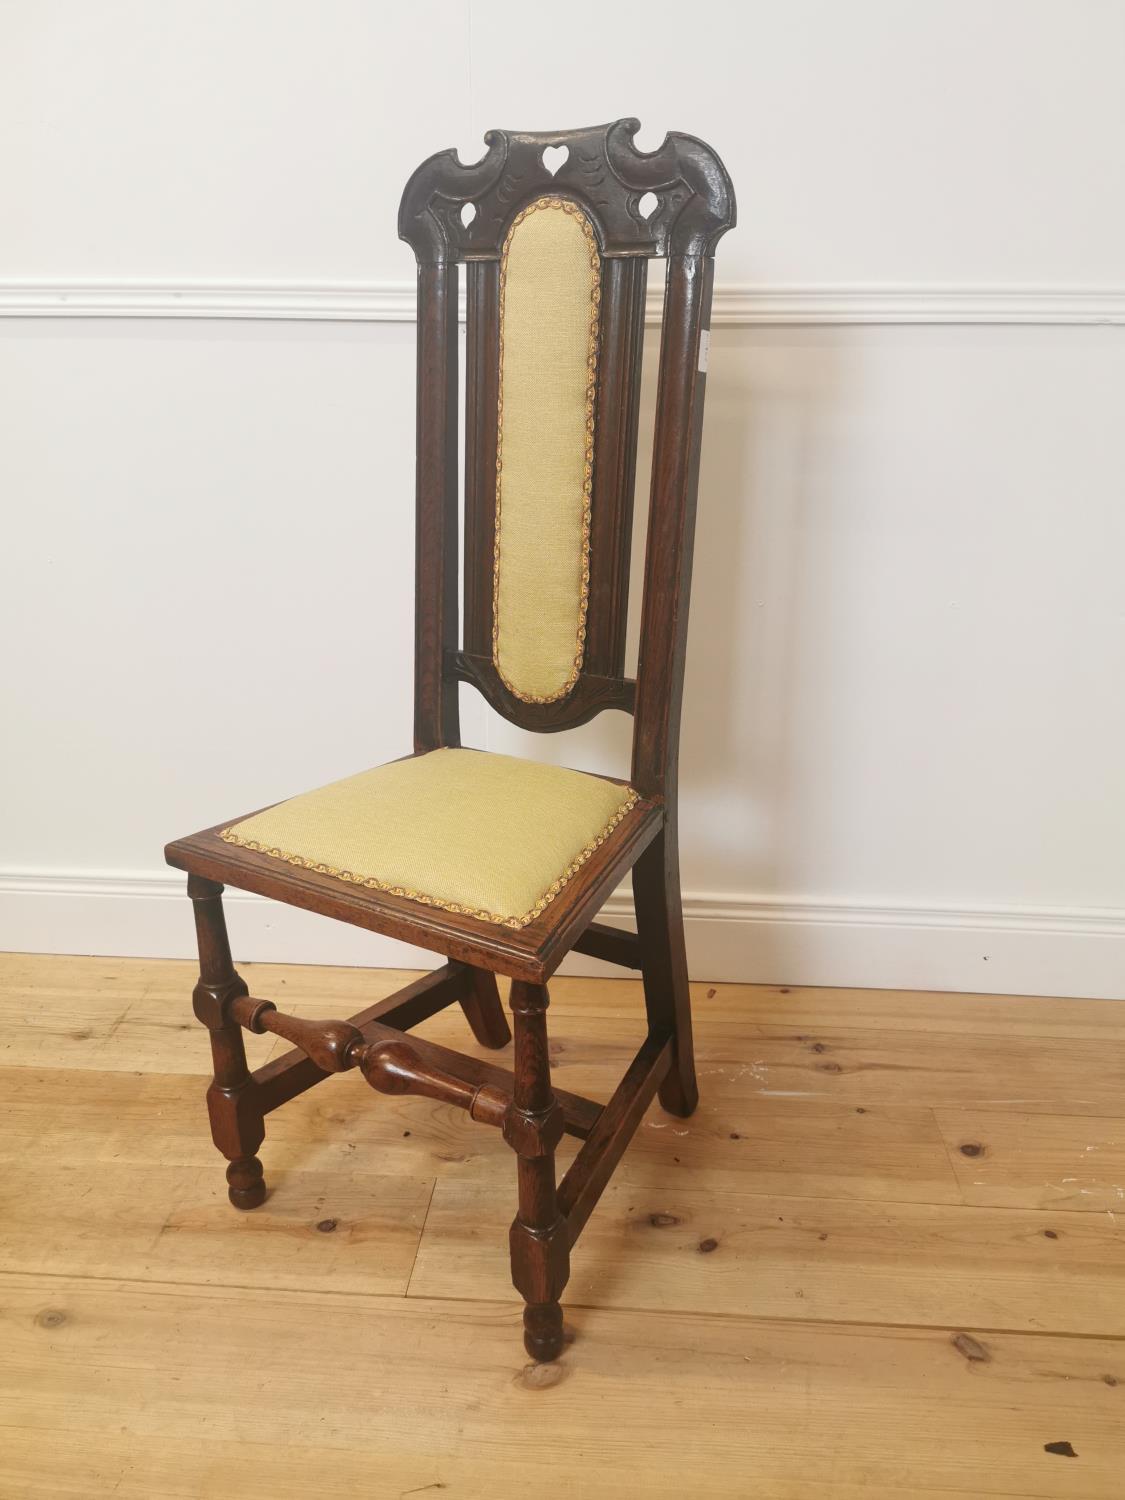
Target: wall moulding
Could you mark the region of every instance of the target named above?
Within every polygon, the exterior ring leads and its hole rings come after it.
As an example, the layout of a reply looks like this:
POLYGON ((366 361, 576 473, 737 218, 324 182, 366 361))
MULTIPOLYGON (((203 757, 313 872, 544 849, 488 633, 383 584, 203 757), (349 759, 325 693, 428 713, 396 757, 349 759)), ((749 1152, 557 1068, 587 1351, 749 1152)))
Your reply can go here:
MULTIPOLYGON (((1125 286, 865 284, 780 285, 732 283, 715 287, 713 326, 867 325, 1125 325, 1125 286)), ((413 282, 332 283, 328 282, 60 282, 0 280, 0 316, 15 318, 184 318, 300 321, 413 322, 415 313, 415 290, 413 282)), ((657 321, 660 288, 651 288, 647 316, 657 321)))

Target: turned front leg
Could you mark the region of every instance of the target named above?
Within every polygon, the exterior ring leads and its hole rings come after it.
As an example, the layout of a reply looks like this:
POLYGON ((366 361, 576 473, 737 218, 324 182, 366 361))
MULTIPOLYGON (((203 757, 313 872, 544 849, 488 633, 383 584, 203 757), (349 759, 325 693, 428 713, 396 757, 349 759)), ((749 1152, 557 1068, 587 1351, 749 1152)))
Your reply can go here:
POLYGON ((233 967, 221 900, 223 885, 193 875, 188 878, 188 893, 193 903, 200 960, 200 977, 192 996, 195 1015, 210 1030, 214 1077, 206 1096, 214 1143, 228 1160, 227 1177, 230 1203, 243 1210, 259 1207, 266 1195, 262 1166, 256 1154, 265 1134, 262 1113, 254 1098, 254 1088, 247 1066, 241 1027, 230 1011, 234 1002, 248 994, 247 987, 233 967))
POLYGON ((515 981, 510 999, 514 1020, 514 1097, 504 1125, 504 1135, 517 1154, 519 1209, 510 1233, 513 1282, 526 1301, 524 1346, 532 1357, 543 1362, 557 1358, 563 1348, 563 1318, 559 1299, 569 1277, 569 1237, 566 1222, 560 1215, 556 1191, 555 1150, 563 1133, 563 1114, 555 1099, 551 1085, 545 1013, 549 1001, 546 986, 515 981))

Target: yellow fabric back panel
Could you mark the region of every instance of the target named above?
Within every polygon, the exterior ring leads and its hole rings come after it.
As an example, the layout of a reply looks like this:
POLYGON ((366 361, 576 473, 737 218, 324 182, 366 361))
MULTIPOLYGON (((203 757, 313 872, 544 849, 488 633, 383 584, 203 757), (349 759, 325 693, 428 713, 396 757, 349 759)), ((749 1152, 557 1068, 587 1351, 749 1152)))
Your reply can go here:
POLYGON ((384 765, 289 800, 222 831, 222 839, 357 884, 517 928, 538 916, 638 800, 631 788, 580 772, 469 749, 440 749, 424 755, 384 765))
POLYGON ((529 204, 513 221, 502 252, 500 291, 500 390, 498 425, 493 660, 508 689, 527 702, 553 702, 567 695, 576 681, 583 655, 589 574, 590 496, 601 262, 590 222, 578 207, 565 199, 546 197, 529 204))

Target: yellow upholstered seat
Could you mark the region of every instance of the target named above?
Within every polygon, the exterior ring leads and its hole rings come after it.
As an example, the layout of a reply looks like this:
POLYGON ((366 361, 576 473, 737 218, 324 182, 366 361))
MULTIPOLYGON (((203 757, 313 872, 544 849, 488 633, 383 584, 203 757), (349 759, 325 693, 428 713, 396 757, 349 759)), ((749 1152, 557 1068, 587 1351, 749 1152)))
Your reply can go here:
POLYGON ((631 788, 592 775, 487 752, 446 748, 372 769, 276 805, 222 831, 222 839, 357 884, 510 927, 522 928, 540 914, 638 800, 631 788))

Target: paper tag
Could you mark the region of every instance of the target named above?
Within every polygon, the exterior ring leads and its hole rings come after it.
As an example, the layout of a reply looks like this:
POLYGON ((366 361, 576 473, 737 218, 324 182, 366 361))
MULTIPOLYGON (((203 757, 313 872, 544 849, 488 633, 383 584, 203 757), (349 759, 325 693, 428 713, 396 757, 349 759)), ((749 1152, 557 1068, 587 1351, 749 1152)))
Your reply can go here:
POLYGON ((706 373, 708 368, 710 335, 709 330, 702 330, 700 336, 698 366, 699 373, 706 373))

